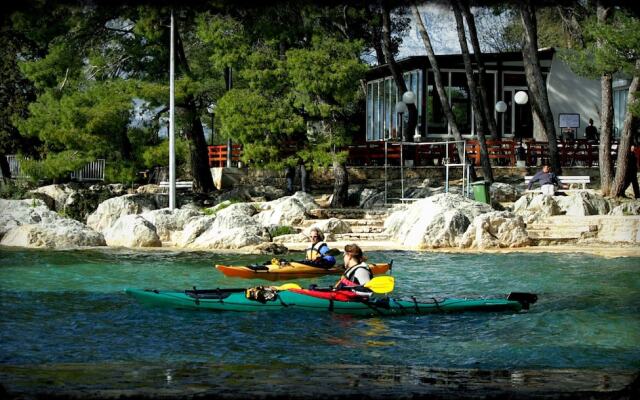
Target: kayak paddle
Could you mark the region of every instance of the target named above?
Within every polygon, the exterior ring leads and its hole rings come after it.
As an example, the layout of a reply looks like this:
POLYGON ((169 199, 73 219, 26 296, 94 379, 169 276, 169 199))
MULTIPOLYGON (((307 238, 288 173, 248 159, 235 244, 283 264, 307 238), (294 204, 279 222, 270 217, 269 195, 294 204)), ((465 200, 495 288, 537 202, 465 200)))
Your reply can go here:
POLYGON ((299 285, 295 283, 285 283, 285 284, 278 286, 272 286, 273 289, 279 290, 284 291, 282 290, 297 289, 301 289, 303 288, 299 285))
MULTIPOLYGON (((363 287, 371 290, 372 292, 380 294, 385 294, 391 292, 394 288, 394 277, 386 275, 382 275, 373 278, 368 282, 365 285, 350 287, 356 289, 359 287, 363 287)), ((286 283, 279 286, 270 286, 274 289, 277 290, 302 289, 302 287, 295 283, 286 283)))
POLYGON ((394 277, 387 275, 378 276, 373 278, 362 287, 367 288, 371 290, 375 293, 384 294, 391 292, 394 288, 394 277))

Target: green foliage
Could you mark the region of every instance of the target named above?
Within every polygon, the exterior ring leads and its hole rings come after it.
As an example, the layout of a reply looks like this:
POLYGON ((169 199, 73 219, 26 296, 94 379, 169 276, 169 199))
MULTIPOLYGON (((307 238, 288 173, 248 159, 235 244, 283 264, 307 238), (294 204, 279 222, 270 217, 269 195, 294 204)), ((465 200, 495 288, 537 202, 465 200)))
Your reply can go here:
MULTIPOLYGON (((143 165, 148 168, 152 168, 158 166, 166 165, 169 158, 169 140, 167 139, 158 144, 145 147, 142 153, 143 165)), ((189 152, 188 144, 184 139, 176 138, 175 143, 175 159, 177 165, 183 164, 188 160, 189 152)))
POLYGON ((249 44, 245 35, 244 26, 238 21, 228 16, 214 15, 209 13, 199 16, 196 20, 196 34, 202 41, 206 43, 210 55, 209 60, 213 69, 221 70, 228 66, 238 67, 244 58, 250 53, 249 48, 249 44))
MULTIPOLYGON (((252 52, 243 58, 237 57, 233 62, 238 66, 236 88, 228 92, 219 100, 216 115, 220 127, 219 132, 224 137, 239 141, 244 147, 244 161, 263 167, 277 169, 303 162, 310 165, 329 165, 336 159, 343 161, 346 157, 345 153, 334 154, 333 147, 345 144, 355 128, 350 120, 362 95, 358 85, 368 67, 358 58, 364 48, 363 42, 340 39, 322 29, 315 19, 321 14, 308 13, 303 15, 303 26, 318 30, 313 34, 305 33, 308 39, 298 42, 282 53, 283 38, 252 41, 252 52)), ((243 46, 251 40, 247 29, 241 30, 237 25, 226 18, 225 22, 237 36, 243 31, 245 35, 237 39, 243 46)), ((207 44, 217 48, 221 46, 219 39, 201 34, 207 44)), ((290 43, 300 27, 285 30, 286 41, 290 43)))
POLYGON ((26 193, 33 188, 28 181, 20 180, 11 180, 6 183, 0 183, 0 198, 17 200, 25 198, 26 193))
POLYGON ((106 164, 105 169, 105 183, 129 183, 135 181, 137 178, 137 173, 139 169, 134 164, 130 162, 121 161, 119 162, 111 162, 106 164))
POLYGON ((228 199, 230 200, 225 200, 221 202, 213 207, 208 208, 204 208, 203 211, 205 215, 214 215, 218 212, 228 207, 233 204, 239 203, 242 201, 238 199, 228 199))
POLYGON ((295 229, 289 226, 278 226, 271 232, 271 236, 274 237, 290 234, 294 234, 297 233, 295 229))
POLYGON ((83 167, 90 159, 76 151, 68 150, 57 153, 51 153, 41 160, 20 159, 20 165, 22 173, 28 177, 32 182, 44 181, 49 179, 58 180, 68 180, 71 173, 83 167))
MULTIPOLYGON (((632 15, 618 9, 613 14, 612 18, 606 23, 599 23, 595 15, 588 18, 584 24, 583 36, 585 40, 585 46, 581 49, 564 50, 561 54, 562 58, 567 62, 573 71, 581 75, 595 80, 603 74, 624 74, 632 76, 640 76, 640 70, 637 69, 636 62, 640 57, 640 20, 632 15)), ((640 107, 629 107, 629 112, 640 117, 640 107)))
MULTIPOLYGON (((176 130, 198 125, 197 118, 205 115, 206 107, 216 100, 217 132, 221 138, 230 138, 243 144, 245 162, 276 169, 303 161, 310 164, 326 165, 346 157, 345 153, 334 153, 333 148, 346 144, 355 128, 352 118, 362 96, 359 81, 367 67, 359 58, 371 43, 346 38, 344 28, 349 23, 358 37, 373 38, 375 31, 366 26, 374 8, 328 7, 302 2, 285 2, 276 7, 236 8, 215 2, 206 4, 206 11, 200 12, 200 5, 188 5, 175 14, 181 52, 177 55, 176 78, 176 130), (222 76, 225 67, 233 67, 233 90, 226 92, 222 76)), ((35 4, 32 12, 11 14, 11 18, 3 18, 18 37, 28 38, 29 47, 12 42, 7 59, 8 81, 18 83, 21 90, 9 90, 18 93, 37 92, 37 99, 26 108, 27 96, 0 111, 0 139, 11 142, 10 149, 17 148, 16 132, 38 144, 30 148, 44 161, 33 166, 34 176, 63 177, 75 164, 62 162, 66 155, 72 154, 81 160, 107 159, 107 180, 128 182, 134 179, 137 170, 167 163, 167 142, 157 143, 160 119, 166 117, 168 85, 168 9, 162 6, 143 4, 113 6, 103 2, 55 4, 45 1, 35 4), (137 112, 148 112, 150 121, 136 120, 137 112)), ((178 163, 185 163, 196 146, 177 141, 178 163)))

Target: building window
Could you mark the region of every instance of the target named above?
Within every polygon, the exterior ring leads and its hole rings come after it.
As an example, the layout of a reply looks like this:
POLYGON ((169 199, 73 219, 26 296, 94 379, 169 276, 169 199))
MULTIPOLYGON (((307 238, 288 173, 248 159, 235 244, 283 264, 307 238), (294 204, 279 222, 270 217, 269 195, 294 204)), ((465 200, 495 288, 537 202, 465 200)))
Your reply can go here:
POLYGON ((472 131, 471 123, 472 119, 471 104, 468 86, 467 85, 466 76, 464 72, 451 72, 450 79, 450 84, 448 88, 448 94, 455 122, 461 134, 470 134, 472 131))
POLYGON ((628 88, 618 90, 614 89, 613 94, 613 105, 614 113, 613 122, 614 138, 619 138, 624 124, 624 120, 626 113, 627 106, 628 88))
MULTIPOLYGON (((401 98, 401 94, 399 94, 395 82, 391 76, 383 79, 372 81, 367 84, 367 101, 366 114, 367 112, 366 141, 372 141, 383 140, 387 137, 397 137, 398 116, 395 113, 395 105, 401 98)), ((423 112, 422 107, 422 100, 423 96, 421 92, 422 84, 422 70, 414 70, 405 73, 404 77, 407 88, 416 94, 416 104, 418 112, 418 120, 419 122, 423 112)))
MULTIPOLYGON (((444 135, 448 134, 448 128, 447 121, 439 96, 435 87, 435 84, 433 72, 429 71, 428 73, 427 88, 427 134, 430 135, 444 134, 444 135)), ((448 87, 448 73, 442 73, 443 84, 448 87)))

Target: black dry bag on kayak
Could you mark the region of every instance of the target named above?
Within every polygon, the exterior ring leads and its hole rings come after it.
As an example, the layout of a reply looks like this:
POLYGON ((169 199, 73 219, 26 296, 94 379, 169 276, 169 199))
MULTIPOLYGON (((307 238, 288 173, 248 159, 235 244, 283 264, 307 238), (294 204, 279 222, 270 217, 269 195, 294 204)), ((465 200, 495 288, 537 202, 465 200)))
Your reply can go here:
POLYGON ((245 294, 247 299, 257 301, 261 303, 265 303, 268 301, 274 301, 277 297, 277 290, 270 287, 258 286, 257 287, 251 288, 246 289, 245 294))

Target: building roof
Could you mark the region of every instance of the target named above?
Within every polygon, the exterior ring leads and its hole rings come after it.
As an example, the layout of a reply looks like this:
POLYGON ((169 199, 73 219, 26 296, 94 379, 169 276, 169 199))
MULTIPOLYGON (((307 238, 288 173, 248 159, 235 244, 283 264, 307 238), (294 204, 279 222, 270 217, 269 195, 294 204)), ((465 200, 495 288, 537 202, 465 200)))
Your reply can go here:
MULTIPOLYGON (((487 68, 492 69, 499 64, 511 62, 522 62, 522 52, 505 52, 503 53, 483 53, 482 58, 487 68)), ((444 55, 435 55, 440 69, 464 69, 464 63, 462 54, 446 54, 444 55)), ((410 71, 416 69, 431 67, 427 56, 414 56, 395 61, 403 71, 410 71)), ((390 74, 388 64, 376 66, 369 69, 366 74, 366 80, 373 80, 389 76, 390 74)), ((538 51, 540 61, 551 61, 555 52, 555 48, 545 48, 538 51)), ((474 62, 474 58, 472 54, 472 62, 474 62)))

